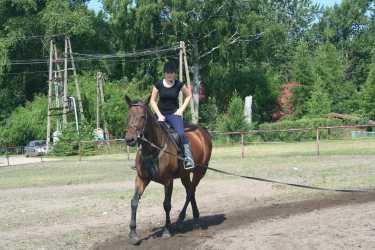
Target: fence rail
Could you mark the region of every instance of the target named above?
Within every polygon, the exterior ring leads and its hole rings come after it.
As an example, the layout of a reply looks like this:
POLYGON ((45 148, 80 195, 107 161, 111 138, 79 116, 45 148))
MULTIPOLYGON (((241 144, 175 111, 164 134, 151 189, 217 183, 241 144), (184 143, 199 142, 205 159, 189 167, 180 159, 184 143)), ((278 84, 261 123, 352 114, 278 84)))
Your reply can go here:
MULTIPOLYGON (((249 142, 245 140, 245 135, 247 139, 255 135, 273 133, 291 133, 304 132, 313 133, 307 138, 312 138, 311 135, 313 135, 316 146, 315 147, 317 157, 320 155, 321 147, 322 131, 327 130, 354 129, 363 129, 373 127, 375 127, 375 123, 371 125, 357 125, 335 126, 323 126, 312 128, 297 128, 273 130, 262 130, 240 131, 231 132, 209 131, 210 133, 216 141, 220 141, 220 136, 224 136, 228 140, 231 136, 235 136, 239 140, 234 143, 241 146, 241 158, 245 158, 245 145, 261 143, 281 143, 281 141, 270 140, 270 141, 265 140, 253 141, 249 142)), ((111 140, 96 141, 94 140, 84 140, 76 142, 78 145, 78 155, 80 161, 84 155, 84 149, 87 144, 91 144, 94 149, 95 154, 126 153, 129 160, 131 151, 130 147, 124 144, 124 139, 113 139, 111 140)), ((6 165, 10 166, 9 158, 15 155, 23 155, 25 152, 24 147, 0 147, 0 166, 5 164, 1 157, 5 158, 6 165)), ((358 139, 363 138, 363 135, 372 135, 370 137, 374 138, 374 132, 355 131, 351 131, 350 135, 350 139, 358 139)), ((41 161, 43 161, 43 156, 41 156, 41 161)), ((230 144, 234 144, 232 140, 230 144)), ((327 137, 325 133, 326 139, 327 137)))

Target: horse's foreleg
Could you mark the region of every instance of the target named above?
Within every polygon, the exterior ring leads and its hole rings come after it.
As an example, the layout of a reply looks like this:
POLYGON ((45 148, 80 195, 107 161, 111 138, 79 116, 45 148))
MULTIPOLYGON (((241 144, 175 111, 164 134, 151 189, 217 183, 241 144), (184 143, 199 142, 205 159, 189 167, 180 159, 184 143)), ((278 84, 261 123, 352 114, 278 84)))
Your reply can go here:
POLYGON ((171 204, 171 200, 173 188, 173 178, 170 182, 164 185, 165 193, 165 198, 163 204, 166 216, 166 220, 165 227, 163 231, 163 237, 170 237, 170 230, 169 232, 171 222, 170 217, 171 204))
POLYGON ((130 225, 129 240, 131 244, 137 244, 141 241, 140 240, 136 232, 136 217, 138 205, 140 199, 145 189, 149 182, 149 181, 144 180, 137 176, 135 180, 135 191, 133 197, 131 201, 131 220, 130 225))

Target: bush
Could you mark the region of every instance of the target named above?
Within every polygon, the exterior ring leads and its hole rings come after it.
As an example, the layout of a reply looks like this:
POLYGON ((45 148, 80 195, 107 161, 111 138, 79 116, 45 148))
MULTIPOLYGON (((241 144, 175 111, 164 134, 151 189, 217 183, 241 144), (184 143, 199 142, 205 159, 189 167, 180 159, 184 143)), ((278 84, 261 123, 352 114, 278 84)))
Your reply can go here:
POLYGON ((88 142, 82 143, 80 141, 90 141, 94 140, 93 131, 93 127, 86 123, 81 124, 80 131, 80 135, 77 134, 76 130, 75 123, 69 123, 66 129, 63 130, 58 142, 53 146, 52 154, 59 156, 64 156, 79 155, 77 154, 84 155, 95 155, 95 143, 88 142))
POLYGON ((217 122, 217 129, 222 132, 248 131, 250 127, 248 123, 246 122, 244 114, 244 103, 236 91, 231 98, 227 112, 219 116, 217 122))
MULTIPOLYGON (((289 120, 284 120, 280 122, 272 123, 265 123, 260 125, 258 129, 267 131, 274 130, 285 130, 295 128, 315 128, 323 126, 333 126, 346 125, 343 121, 338 119, 318 118, 304 118, 297 120, 293 121, 289 120)), ((264 141, 295 141, 312 140, 316 138, 316 130, 312 130, 310 131, 305 131, 283 132, 268 132, 260 133, 260 135, 264 141)), ((320 134, 320 138, 335 137, 340 137, 340 130, 336 130, 335 132, 339 132, 339 134, 333 134, 332 131, 322 130, 320 134)))
POLYGON ((40 139, 44 139, 46 136, 47 112, 47 98, 44 96, 36 96, 33 101, 26 103, 25 107, 18 107, 11 115, 6 122, 4 127, 1 128, 0 139, 2 144, 13 145, 24 145, 31 140, 40 139))

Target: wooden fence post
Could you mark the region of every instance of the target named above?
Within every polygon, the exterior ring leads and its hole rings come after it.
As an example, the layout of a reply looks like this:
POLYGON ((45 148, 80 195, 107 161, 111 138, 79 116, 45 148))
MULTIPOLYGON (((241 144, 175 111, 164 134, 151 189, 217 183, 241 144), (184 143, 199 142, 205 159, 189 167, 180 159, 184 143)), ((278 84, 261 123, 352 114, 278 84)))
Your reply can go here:
POLYGON ((6 153, 7 165, 9 168, 10 164, 9 157, 8 149, 6 146, 6 153))
POLYGON ((244 156, 244 135, 245 134, 241 133, 241 157, 243 160, 244 156))
POLYGON ((82 147, 80 138, 78 142, 79 146, 78 144, 79 148, 79 161, 83 160, 82 159, 82 147))
POLYGON ((317 152, 317 156, 321 155, 320 154, 320 147, 319 142, 320 144, 319 132, 319 128, 317 128, 316 131, 316 142, 317 152))

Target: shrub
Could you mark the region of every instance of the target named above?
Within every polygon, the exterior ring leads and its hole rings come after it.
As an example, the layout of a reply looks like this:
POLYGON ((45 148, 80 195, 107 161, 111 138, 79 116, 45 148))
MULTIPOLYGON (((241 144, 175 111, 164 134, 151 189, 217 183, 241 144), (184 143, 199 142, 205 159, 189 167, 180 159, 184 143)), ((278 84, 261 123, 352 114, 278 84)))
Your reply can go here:
MULTIPOLYGON (((258 129, 267 131, 274 130, 285 130, 295 128, 315 128, 323 126, 335 126, 344 125, 343 121, 338 119, 318 118, 303 118, 295 121, 289 120, 284 120, 280 122, 272 123, 265 123, 260 125, 258 129)), ((264 141, 294 141, 311 140, 316 138, 316 130, 311 130, 309 131, 304 131, 282 132, 268 132, 260 133, 260 135, 264 141)), ((333 131, 322 130, 320 134, 321 138, 326 138, 329 136, 333 136, 335 137, 340 135, 335 135, 331 133, 333 131)), ((339 132, 339 130, 336 131, 339 132)))
POLYGON ((54 145, 52 153, 57 156, 68 156, 81 154, 82 155, 91 155, 95 154, 95 143, 88 142, 82 143, 80 141, 91 141, 94 139, 92 126, 86 123, 81 124, 80 131, 80 135, 77 134, 76 127, 75 123, 69 123, 66 129, 63 130, 58 142, 54 145))
POLYGON ((223 132, 245 131, 249 130, 250 125, 246 122, 244 114, 244 103, 236 91, 231 98, 230 101, 228 109, 226 113, 222 114, 218 117, 217 126, 218 130, 222 132, 223 132))

